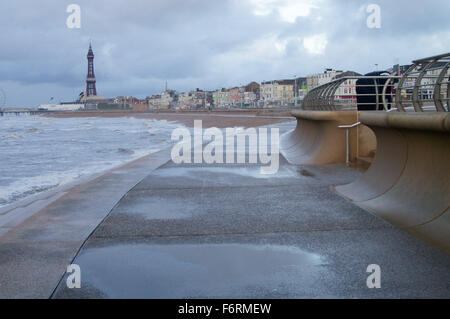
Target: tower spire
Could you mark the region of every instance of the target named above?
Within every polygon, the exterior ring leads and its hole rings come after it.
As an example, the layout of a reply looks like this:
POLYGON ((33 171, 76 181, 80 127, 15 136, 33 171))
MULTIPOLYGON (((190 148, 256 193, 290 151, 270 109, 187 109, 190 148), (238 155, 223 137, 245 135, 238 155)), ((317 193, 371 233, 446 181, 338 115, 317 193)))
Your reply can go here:
POLYGON ((88 72, 86 80, 86 96, 95 96, 97 95, 96 86, 96 82, 94 70, 94 54, 92 50, 91 42, 90 42, 87 56, 88 62, 88 72))

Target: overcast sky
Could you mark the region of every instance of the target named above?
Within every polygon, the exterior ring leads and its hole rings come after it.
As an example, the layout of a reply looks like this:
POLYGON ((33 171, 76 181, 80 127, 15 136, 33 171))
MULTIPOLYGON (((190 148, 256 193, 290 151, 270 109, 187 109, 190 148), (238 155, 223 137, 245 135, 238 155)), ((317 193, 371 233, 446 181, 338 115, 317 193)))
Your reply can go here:
POLYGON ((90 39, 95 53, 95 68, 98 94, 107 96, 132 95, 142 98, 163 91, 167 79, 169 88, 184 91, 197 88, 208 89, 243 85, 249 82, 304 76, 331 68, 356 71, 363 74, 372 71, 377 63, 381 69, 390 67, 395 63, 406 64, 415 59, 450 52, 450 1, 446 0, 380 0, 376 1, 344 0, 132 0, 125 1, 105 0, 79 1, 75 0, 0 0, 0 89, 6 94, 6 106, 36 106, 54 97, 56 102, 74 100, 85 87, 87 68, 86 56, 90 39), (67 28, 67 6, 72 3, 78 4, 81 9, 81 28, 67 28), (367 5, 378 4, 381 9, 381 28, 367 28, 367 5))

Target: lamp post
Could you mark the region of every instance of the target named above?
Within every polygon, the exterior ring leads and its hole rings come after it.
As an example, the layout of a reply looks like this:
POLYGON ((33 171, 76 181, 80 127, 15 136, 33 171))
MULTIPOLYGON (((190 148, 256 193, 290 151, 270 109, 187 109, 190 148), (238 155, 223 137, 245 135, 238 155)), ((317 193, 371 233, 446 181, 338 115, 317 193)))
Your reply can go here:
POLYGON ((265 90, 265 80, 263 79, 260 89, 260 99, 262 99, 263 100, 262 107, 265 108, 265 93, 263 93, 265 90))

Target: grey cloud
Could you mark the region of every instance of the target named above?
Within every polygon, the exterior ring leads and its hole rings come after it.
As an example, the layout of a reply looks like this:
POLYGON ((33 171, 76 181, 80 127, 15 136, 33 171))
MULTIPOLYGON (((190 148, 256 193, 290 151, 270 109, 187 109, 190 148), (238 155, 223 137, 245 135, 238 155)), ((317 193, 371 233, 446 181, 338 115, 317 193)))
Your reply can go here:
POLYGON ((0 2, 0 87, 9 91, 9 103, 13 105, 34 105, 47 102, 45 98, 58 92, 61 99, 68 100, 75 98, 85 85, 87 46, 92 39, 99 94, 110 96, 127 94, 143 97, 161 91, 167 79, 171 88, 185 90, 201 87, 210 89, 242 84, 254 80, 258 81, 303 75, 321 71, 326 67, 349 69, 362 73, 371 71, 375 63, 383 67, 390 67, 397 57, 401 63, 408 63, 413 59, 448 51, 450 36, 450 2, 430 0, 426 2, 399 0, 350 1, 320 0, 308 16, 300 16, 292 23, 283 20, 276 8, 264 15, 253 15, 254 8, 250 0, 170 0, 92 1, 10 0, 0 2), (327 44, 323 54, 310 54, 302 45, 303 38, 323 33, 327 36, 327 44), (82 28, 78 30, 65 27, 67 5, 76 2, 82 8, 82 28), (364 10, 370 2, 381 6, 382 29, 368 29, 366 25, 367 14, 364 10))

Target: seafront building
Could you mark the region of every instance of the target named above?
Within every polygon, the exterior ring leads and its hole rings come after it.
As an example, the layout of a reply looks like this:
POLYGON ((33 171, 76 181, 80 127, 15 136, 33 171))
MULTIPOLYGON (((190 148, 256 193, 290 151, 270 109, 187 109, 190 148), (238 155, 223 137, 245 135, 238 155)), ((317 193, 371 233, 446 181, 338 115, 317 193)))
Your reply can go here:
POLYGON ((280 106, 286 105, 290 105, 294 103, 294 80, 283 80, 281 81, 276 81, 275 84, 275 97, 280 106))
POLYGON ((151 96, 150 96, 146 98, 146 100, 148 107, 150 110, 155 109, 160 109, 161 105, 161 96, 160 94, 156 94, 151 96))
POLYGON ((306 81, 307 85, 307 89, 310 90, 316 87, 327 83, 333 80, 338 75, 343 73, 343 71, 338 70, 334 70, 330 68, 326 68, 323 73, 312 74, 312 75, 307 76, 306 81))
POLYGON ((194 98, 192 92, 183 92, 179 94, 178 99, 179 104, 181 109, 185 109, 190 108, 191 105, 193 105, 194 98))
POLYGON ((161 94, 160 108, 165 109, 170 109, 172 105, 176 104, 178 100, 178 93, 174 90, 167 90, 161 94))
POLYGON ((239 87, 234 87, 229 90, 230 94, 230 98, 231 106, 236 107, 243 107, 244 91, 244 89, 239 87))
POLYGON ((228 90, 224 88, 214 91, 213 96, 213 103, 216 108, 228 108, 230 105, 230 94, 229 90, 228 90))
POLYGON ((267 82, 262 82, 260 88, 260 93, 262 101, 265 106, 269 105, 275 101, 274 92, 274 85, 273 81, 265 81, 267 82))
POLYGON ((276 81, 269 81, 261 83, 261 95, 263 102, 264 107, 272 107, 279 106, 294 105, 294 92, 295 80, 278 80, 276 81))
MULTIPOLYGON (((356 103, 356 84, 357 80, 355 79, 348 79, 337 88, 335 95, 337 100, 341 102, 346 102, 352 104, 356 103)), ((351 71, 346 71, 336 76, 334 79, 337 79, 345 77, 362 76, 359 73, 351 71)))
POLYGON ((43 111, 75 111, 82 110, 85 108, 85 104, 74 103, 72 104, 43 104, 39 105, 38 110, 43 111))

